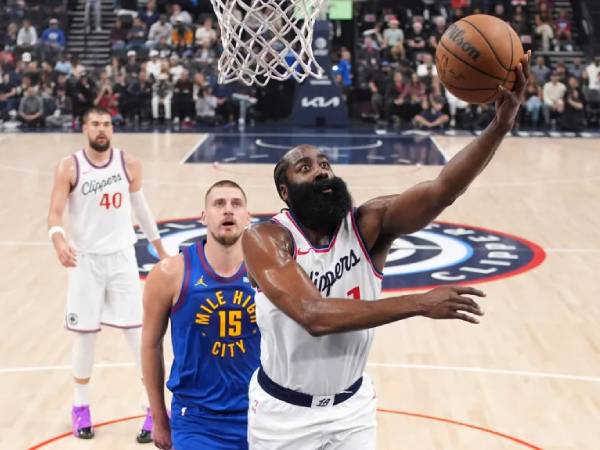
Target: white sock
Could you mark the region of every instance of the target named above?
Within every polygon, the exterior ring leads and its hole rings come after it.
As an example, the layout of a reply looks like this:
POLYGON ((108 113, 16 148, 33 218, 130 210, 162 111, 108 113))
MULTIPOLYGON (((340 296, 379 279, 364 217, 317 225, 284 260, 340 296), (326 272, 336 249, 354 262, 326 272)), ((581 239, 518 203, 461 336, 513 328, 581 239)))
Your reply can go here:
POLYGON ((89 405, 89 384, 83 384, 75 383, 74 396, 74 406, 80 406, 89 405))
MULTIPOLYGON (((97 333, 75 333, 74 340, 72 359, 73 357, 73 374, 76 379, 89 379, 92 373, 94 352, 97 333)), ((74 406, 89 405, 89 387, 87 383, 83 384, 75 383, 74 398, 74 406)))

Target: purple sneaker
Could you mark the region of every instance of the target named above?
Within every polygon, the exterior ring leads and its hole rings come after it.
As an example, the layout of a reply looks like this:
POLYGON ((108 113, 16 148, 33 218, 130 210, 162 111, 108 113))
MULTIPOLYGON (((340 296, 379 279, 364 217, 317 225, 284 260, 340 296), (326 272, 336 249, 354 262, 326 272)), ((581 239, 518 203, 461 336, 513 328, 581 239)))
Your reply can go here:
POLYGON ((151 434, 152 434, 153 423, 151 411, 148 407, 144 423, 141 429, 136 438, 137 442, 141 444, 150 443, 152 442, 152 438, 151 434))
POLYGON ((72 425, 73 435, 81 439, 90 439, 94 437, 94 432, 92 426, 91 417, 90 412, 89 405, 84 405, 82 406, 73 406, 72 411, 72 425))

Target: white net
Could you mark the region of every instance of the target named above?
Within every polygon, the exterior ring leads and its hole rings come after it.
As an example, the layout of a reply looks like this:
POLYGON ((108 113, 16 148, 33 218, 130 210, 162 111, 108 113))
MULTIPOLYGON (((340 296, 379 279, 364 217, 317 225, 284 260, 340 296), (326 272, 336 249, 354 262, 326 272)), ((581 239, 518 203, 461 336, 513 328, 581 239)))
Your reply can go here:
POLYGON ((223 52, 218 63, 219 83, 224 84, 239 80, 248 85, 257 84, 263 86, 271 79, 282 81, 287 79, 291 76, 301 83, 307 76, 322 77, 323 70, 315 60, 312 49, 313 24, 325 0, 211 0, 216 15, 220 24, 223 52))

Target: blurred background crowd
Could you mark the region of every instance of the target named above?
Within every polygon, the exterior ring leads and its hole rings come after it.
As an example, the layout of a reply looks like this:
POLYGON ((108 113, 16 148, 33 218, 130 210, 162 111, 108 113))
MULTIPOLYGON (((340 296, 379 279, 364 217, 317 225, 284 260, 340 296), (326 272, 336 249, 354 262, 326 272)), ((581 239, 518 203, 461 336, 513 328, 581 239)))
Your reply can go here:
MULTIPOLYGON (((176 3, 159 0, 0 0, 0 122, 4 127, 77 129, 82 112, 94 104, 110 109, 116 125, 139 128, 159 126, 190 128, 200 125, 228 126, 236 121, 240 110, 239 93, 252 99, 250 121, 281 121, 290 116, 296 81, 272 82, 264 88, 217 84, 217 62, 222 50, 219 28, 208 0, 188 0, 176 3)), ((493 105, 468 105, 445 91, 438 78, 434 62, 435 48, 449 23, 473 13, 493 14, 511 24, 527 49, 534 52, 525 105, 516 126, 533 129, 558 129, 575 131, 599 127, 600 93, 600 53, 595 47, 594 26, 594 0, 423 0, 354 2, 346 0, 330 0, 336 14, 329 12, 333 52, 333 78, 340 87, 353 120, 390 128, 459 129, 476 130, 486 125, 494 114, 493 105)))

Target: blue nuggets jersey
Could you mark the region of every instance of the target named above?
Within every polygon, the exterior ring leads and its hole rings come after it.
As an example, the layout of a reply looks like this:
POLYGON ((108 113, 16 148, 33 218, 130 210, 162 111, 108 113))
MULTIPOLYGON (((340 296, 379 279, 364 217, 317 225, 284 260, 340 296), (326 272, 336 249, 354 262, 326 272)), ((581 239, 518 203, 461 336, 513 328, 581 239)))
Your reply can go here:
POLYGON ((260 364, 260 334, 256 322, 255 292, 249 282, 246 269, 243 264, 235 275, 229 278, 224 278, 215 273, 206 259, 203 241, 183 249, 184 263, 184 278, 179 299, 173 307, 170 316, 174 359, 167 385, 177 401, 189 406, 197 406, 214 412, 228 412, 245 411, 248 407, 248 387, 251 376, 260 364))

